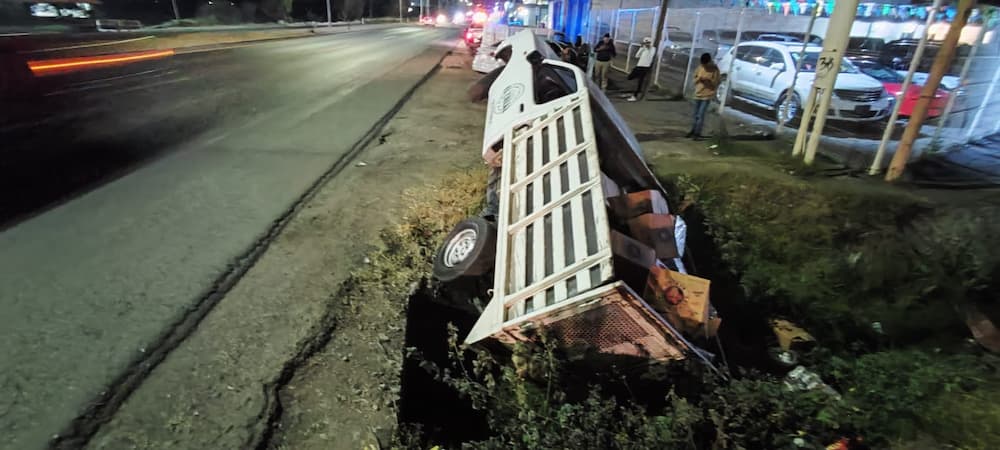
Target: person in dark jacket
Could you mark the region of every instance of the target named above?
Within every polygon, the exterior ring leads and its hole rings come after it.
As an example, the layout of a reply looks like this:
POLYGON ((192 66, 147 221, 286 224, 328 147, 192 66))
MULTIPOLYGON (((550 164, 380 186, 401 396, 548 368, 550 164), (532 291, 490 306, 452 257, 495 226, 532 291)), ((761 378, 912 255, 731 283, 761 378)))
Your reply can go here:
POLYGON ((582 36, 577 36, 575 44, 577 55, 577 61, 580 68, 585 72, 587 72, 590 60, 591 48, 589 44, 585 43, 582 36))
POLYGON ((606 90, 608 82, 608 71, 610 67, 611 61, 616 55, 615 47, 610 35, 606 33, 598 44, 594 48, 595 57, 596 61, 595 66, 595 80, 600 86, 602 90, 606 90))

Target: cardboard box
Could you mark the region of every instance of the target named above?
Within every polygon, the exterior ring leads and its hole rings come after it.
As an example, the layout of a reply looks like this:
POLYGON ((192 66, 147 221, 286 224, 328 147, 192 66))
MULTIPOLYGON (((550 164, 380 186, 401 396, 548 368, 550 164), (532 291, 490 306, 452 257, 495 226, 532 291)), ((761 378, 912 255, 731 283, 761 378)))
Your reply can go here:
POLYGON ((628 221, 628 225, 632 237, 641 242, 653 248, 658 258, 664 260, 678 258, 679 254, 674 232, 675 216, 668 214, 644 214, 628 221))
POLYGON ((642 292, 649 274, 649 269, 656 264, 656 256, 654 250, 638 241, 616 231, 611 231, 610 239, 611 247, 614 257, 614 270, 617 277, 638 292, 642 292))
POLYGON ((710 302, 709 298, 710 280, 684 274, 654 265, 649 270, 649 275, 643 297, 647 303, 660 313, 673 325, 685 334, 691 335, 703 333, 705 322, 709 320, 709 314, 710 302))
POLYGON ((617 196, 617 197, 608 198, 608 203, 614 215, 623 220, 627 220, 645 214, 670 214, 666 200, 660 192, 656 190, 646 190, 617 196))

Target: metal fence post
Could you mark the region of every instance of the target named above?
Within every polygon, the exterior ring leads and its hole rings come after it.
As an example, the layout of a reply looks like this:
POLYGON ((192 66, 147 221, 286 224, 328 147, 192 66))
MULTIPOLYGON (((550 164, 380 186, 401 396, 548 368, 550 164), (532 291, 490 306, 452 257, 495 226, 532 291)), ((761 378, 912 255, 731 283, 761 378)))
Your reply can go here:
POLYGON ((966 140, 972 139, 972 136, 981 119, 983 113, 989 104, 996 86, 999 81, 1000 83, 1000 61, 998 61, 993 77, 981 104, 966 134, 966 140))
MULTIPOLYGON (((959 86, 956 90, 961 89, 967 83, 967 77, 971 64, 983 42, 986 32, 986 24, 984 23, 981 27, 974 45, 967 58, 963 66, 959 76, 959 86)), ((953 90, 949 97, 944 110, 938 119, 938 123, 931 141, 932 145, 931 152, 939 142, 942 132, 953 109, 958 94, 953 90)))
POLYGON ((727 98, 730 91, 729 91, 732 87, 731 81, 732 71, 735 61, 735 51, 740 42, 745 19, 746 7, 740 10, 737 28, 732 49, 731 49, 734 53, 733 57, 730 59, 730 63, 726 73, 728 74, 726 82, 726 94, 721 96, 718 112, 720 116, 720 120, 725 109, 727 98))
MULTIPOLYGON (((869 171, 869 175, 877 175, 881 169, 882 162, 884 158, 887 146, 899 115, 899 110, 906 93, 912 83, 912 79, 921 59, 929 37, 930 27, 933 23, 935 18, 935 14, 928 14, 924 30, 917 48, 913 57, 907 74, 901 87, 901 91, 895 98, 892 112, 888 121, 874 159, 869 171)), ((932 8, 936 11, 941 7, 942 0, 935 0, 932 8)))
POLYGON ((696 43, 700 41, 698 37, 701 32, 700 27, 701 13, 700 11, 696 13, 694 26, 691 39, 691 48, 689 52, 689 56, 688 63, 686 67, 685 75, 681 91, 683 96, 687 91, 688 84, 690 80, 692 66, 696 49, 696 43))

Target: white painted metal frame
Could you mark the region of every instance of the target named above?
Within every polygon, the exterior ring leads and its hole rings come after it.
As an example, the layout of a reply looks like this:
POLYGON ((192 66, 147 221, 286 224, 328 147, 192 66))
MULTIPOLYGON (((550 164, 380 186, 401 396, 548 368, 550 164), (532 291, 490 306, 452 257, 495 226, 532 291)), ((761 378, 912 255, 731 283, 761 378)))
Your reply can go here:
POLYGON ((505 168, 501 185, 501 207, 498 229, 503 230, 498 238, 498 248, 504 248, 504 259, 499 259, 494 286, 494 299, 503 298, 503 322, 517 320, 526 314, 552 306, 576 294, 608 281, 613 277, 607 212, 605 207, 597 149, 590 112, 589 96, 585 88, 574 95, 570 103, 535 121, 530 127, 513 136, 511 155, 505 155, 505 168))
MULTIPOLYGON (((610 281, 613 276, 608 217, 604 201, 599 159, 592 118, 589 92, 582 70, 560 61, 546 60, 545 64, 571 70, 576 80, 577 92, 541 105, 525 102, 522 114, 490 113, 484 145, 498 140, 502 126, 503 140, 501 179, 498 183, 500 202, 493 297, 466 340, 473 343, 497 333, 505 326, 530 314, 544 312, 570 297, 610 281)), ((509 76, 511 85, 527 78, 525 62, 513 58, 498 82, 509 76)), ((529 44, 527 39, 516 37, 510 41, 518 48, 529 44)), ((508 92, 505 86, 494 86, 490 94, 508 92)), ((527 87, 522 99, 531 97, 532 89, 527 87)), ((514 54, 527 53, 527 49, 515 48, 514 54)))

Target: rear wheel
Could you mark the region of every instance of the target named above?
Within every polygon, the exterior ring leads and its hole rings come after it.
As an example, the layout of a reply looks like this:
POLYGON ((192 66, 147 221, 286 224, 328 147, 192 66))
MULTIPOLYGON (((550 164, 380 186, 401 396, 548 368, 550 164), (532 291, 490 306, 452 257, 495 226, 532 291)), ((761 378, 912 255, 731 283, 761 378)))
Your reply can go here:
POLYGON ((477 217, 464 220, 456 225, 447 237, 435 256, 433 270, 434 277, 441 281, 451 281, 464 276, 479 276, 487 273, 492 270, 495 258, 496 236, 496 228, 494 224, 482 218, 477 217))
POLYGON ((783 125, 788 125, 793 123, 801 117, 801 101, 797 93, 791 93, 791 97, 789 99, 787 92, 779 98, 778 103, 775 108, 776 117, 775 118, 777 122, 783 125))

